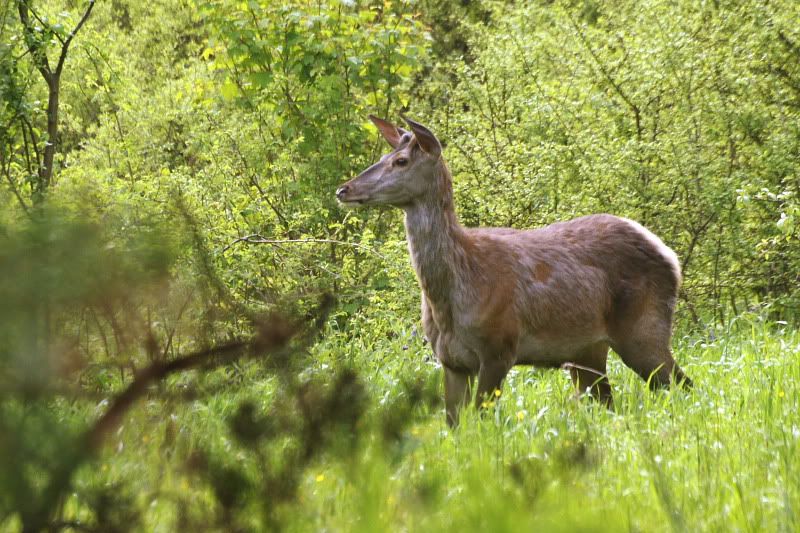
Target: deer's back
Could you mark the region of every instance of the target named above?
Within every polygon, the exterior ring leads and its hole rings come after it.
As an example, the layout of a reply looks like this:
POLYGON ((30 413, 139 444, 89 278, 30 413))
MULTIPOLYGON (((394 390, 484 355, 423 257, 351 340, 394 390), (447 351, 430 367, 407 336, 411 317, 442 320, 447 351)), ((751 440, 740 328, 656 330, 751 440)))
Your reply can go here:
POLYGON ((607 214, 590 215, 532 230, 520 230, 509 228, 469 228, 467 232, 474 246, 485 253, 476 256, 488 259, 490 264, 497 260, 528 269, 533 267, 535 280, 543 282, 559 267, 572 271, 578 271, 598 269, 615 278, 628 279, 644 277, 668 289, 676 290, 680 283, 680 268, 676 255, 655 235, 634 221, 607 214))

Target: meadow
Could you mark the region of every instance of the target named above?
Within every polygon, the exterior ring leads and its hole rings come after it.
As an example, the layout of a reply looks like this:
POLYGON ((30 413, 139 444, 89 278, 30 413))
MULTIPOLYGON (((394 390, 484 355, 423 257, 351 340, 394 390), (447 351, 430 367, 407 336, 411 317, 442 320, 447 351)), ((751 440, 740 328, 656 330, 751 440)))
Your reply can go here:
MULTIPOLYGON (((296 494, 271 511, 287 531, 521 531, 794 531, 798 528, 800 419, 797 408, 800 378, 800 337, 795 330, 750 315, 737 318, 728 325, 701 336, 678 336, 675 354, 695 381, 694 390, 650 392, 642 381, 612 355, 609 372, 616 396, 613 412, 586 398, 577 399, 566 372, 519 368, 511 373, 501 396, 484 413, 468 408, 458 429, 447 428, 441 402, 414 400, 409 413, 407 380, 421 380, 441 395, 440 369, 419 337, 406 333, 390 341, 362 335, 327 339, 313 350, 308 378, 330 381, 339 365, 352 365, 365 381, 368 411, 358 436, 337 435, 333 448, 310 462, 301 474, 296 494), (386 405, 402 410, 410 417, 388 438, 379 431, 389 414, 386 405), (345 362, 341 353, 357 353, 345 362)), ((211 382, 237 383, 193 401, 150 400, 134 411, 95 463, 80 470, 75 483, 91 495, 90 487, 116 487, 113 498, 129 499, 127 507, 116 503, 108 523, 124 526, 125 510, 141 521, 138 530, 155 531, 222 529, 258 530, 264 527, 263 472, 273 466, 229 434, 241 403, 251 401, 257 412, 269 412, 271 404, 280 403, 274 383, 252 364, 207 376, 211 382), (206 479, 187 464, 197 450, 204 450, 243 476, 226 482, 242 484, 235 489, 216 478, 206 479), (233 490, 229 504, 239 511, 231 524, 224 520, 219 497, 226 490, 233 490)), ((100 404, 59 405, 57 411, 78 426, 104 406, 100 404)), ((77 523, 92 523, 85 496, 67 498, 67 514, 77 523)))

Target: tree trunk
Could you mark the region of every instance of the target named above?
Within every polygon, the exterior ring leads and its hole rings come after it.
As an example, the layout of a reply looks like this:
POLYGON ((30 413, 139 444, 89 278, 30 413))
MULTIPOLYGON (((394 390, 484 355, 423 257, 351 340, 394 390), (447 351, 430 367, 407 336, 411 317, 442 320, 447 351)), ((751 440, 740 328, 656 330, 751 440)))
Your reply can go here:
POLYGON ((39 178, 34 191, 34 204, 40 204, 43 200, 51 184, 54 168, 54 157, 57 149, 58 133, 58 122, 60 79, 60 75, 52 73, 47 81, 49 93, 47 109, 47 140, 45 146, 42 163, 38 171, 39 178))

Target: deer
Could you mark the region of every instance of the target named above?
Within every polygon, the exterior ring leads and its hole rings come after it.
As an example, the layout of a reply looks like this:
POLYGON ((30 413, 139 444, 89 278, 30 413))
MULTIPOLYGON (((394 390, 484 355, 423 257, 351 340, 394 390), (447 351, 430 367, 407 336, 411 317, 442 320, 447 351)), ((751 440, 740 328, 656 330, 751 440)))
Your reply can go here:
POLYGON ((504 379, 515 364, 568 369, 578 395, 587 394, 613 410, 612 390, 606 372, 609 347, 654 390, 678 384, 690 389, 692 382, 672 357, 671 342, 674 312, 682 276, 678 257, 660 238, 635 221, 608 214, 593 214, 535 229, 462 227, 455 213, 451 174, 443 156, 442 144, 428 128, 404 116, 407 130, 370 114, 369 118, 393 150, 335 191, 336 199, 345 207, 390 206, 402 209, 409 252, 421 291, 422 329, 443 369, 446 422, 452 427, 458 424, 460 411, 473 397, 478 409, 499 392, 504 379))

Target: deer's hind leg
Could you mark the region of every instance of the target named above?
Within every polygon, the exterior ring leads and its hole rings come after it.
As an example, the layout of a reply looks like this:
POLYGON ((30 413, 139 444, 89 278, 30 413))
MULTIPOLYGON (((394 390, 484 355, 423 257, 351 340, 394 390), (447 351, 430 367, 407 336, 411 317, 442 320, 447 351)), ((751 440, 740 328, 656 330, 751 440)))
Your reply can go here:
POLYGON ((599 342, 584 349, 575 356, 572 366, 569 366, 570 375, 578 393, 582 394, 588 391, 591 396, 609 408, 613 408, 612 390, 606 372, 606 368, 608 349, 608 344, 604 342, 599 342))
POLYGON ((660 306, 654 305, 647 308, 639 316, 631 317, 619 324, 610 346, 619 354, 624 363, 648 383, 652 390, 667 387, 674 383, 682 384, 684 388, 691 388, 692 382, 676 363, 671 353, 672 305, 662 301, 660 306))

